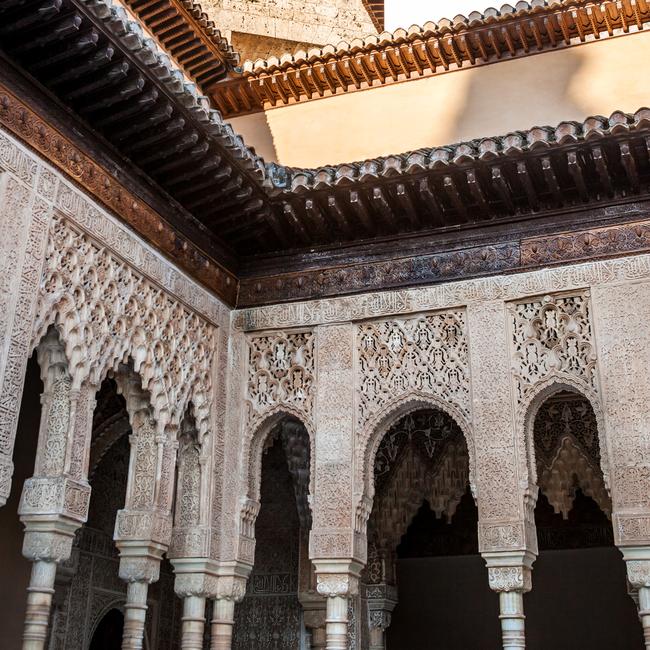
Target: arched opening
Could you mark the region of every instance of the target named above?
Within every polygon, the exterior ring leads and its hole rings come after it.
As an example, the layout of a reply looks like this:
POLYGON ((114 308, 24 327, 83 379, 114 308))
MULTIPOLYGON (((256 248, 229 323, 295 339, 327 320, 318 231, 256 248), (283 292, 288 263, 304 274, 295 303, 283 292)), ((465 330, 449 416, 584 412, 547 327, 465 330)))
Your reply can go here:
POLYGON ((369 560, 363 576, 370 626, 370 643, 381 648, 380 627, 386 628, 384 643, 391 650, 427 650, 433 646, 451 650, 473 648, 488 650, 499 648, 498 607, 487 581, 484 563, 478 552, 478 512, 470 490, 469 454, 463 431, 453 418, 441 410, 426 408, 405 415, 388 430, 378 447, 374 463, 375 498, 368 525, 369 560), (467 625, 467 618, 475 610, 483 614, 472 619, 472 625, 467 625))
MULTIPOLYGON (((122 631, 118 619, 119 609, 125 601, 126 585, 119 577, 119 554, 114 540, 115 524, 118 510, 124 509, 131 453, 129 437, 132 432, 125 401, 113 379, 105 379, 97 394, 93 420, 89 468, 89 479, 91 494, 87 521, 78 532, 75 538, 73 555, 74 561, 58 568, 55 590, 51 634, 61 646, 71 650, 84 650, 88 648, 120 648, 122 631), (113 608, 101 621, 97 618, 107 607, 113 608), (106 640, 99 634, 103 629, 106 633, 106 640)), ((170 650, 177 647, 180 636, 180 602, 173 592, 173 569, 167 560, 162 561, 159 581, 151 585, 148 598, 144 647, 170 650)))
POLYGON ((597 419, 591 404, 583 395, 564 389, 548 397, 538 408, 532 427, 532 440, 539 492, 535 513, 539 550, 533 573, 533 589, 525 598, 525 603, 528 646, 533 650, 540 650, 551 647, 557 650, 588 648, 592 650, 608 650, 612 648, 643 649, 643 643, 634 603, 627 593, 625 566, 620 553, 614 545, 611 521, 611 501, 603 478, 597 419))
POLYGON ((18 509, 24 482, 33 475, 38 440, 41 411, 40 397, 44 389, 35 352, 28 361, 19 414, 13 456, 14 470, 10 495, 4 507, 0 508, 0 579, 3 595, 3 605, 0 609, 0 626, 3 642, 8 648, 20 647, 21 643, 26 603, 26 590, 28 586, 31 569, 31 563, 22 556, 23 533, 24 529, 18 517, 18 509))
POLYGON ((267 437, 262 460, 260 492, 260 509, 255 525, 255 537, 256 541, 254 565, 243 601, 236 606, 233 639, 233 650, 281 650, 300 647, 304 633, 302 619, 301 593, 309 589, 312 573, 308 557, 308 539, 311 526, 311 513, 308 500, 310 469, 310 442, 308 432, 302 423, 296 419, 287 417, 275 425, 267 437))
POLYGON ((124 623, 124 618, 123 613, 118 609, 114 608, 107 612, 96 627, 88 650, 120 650, 121 646, 124 623))

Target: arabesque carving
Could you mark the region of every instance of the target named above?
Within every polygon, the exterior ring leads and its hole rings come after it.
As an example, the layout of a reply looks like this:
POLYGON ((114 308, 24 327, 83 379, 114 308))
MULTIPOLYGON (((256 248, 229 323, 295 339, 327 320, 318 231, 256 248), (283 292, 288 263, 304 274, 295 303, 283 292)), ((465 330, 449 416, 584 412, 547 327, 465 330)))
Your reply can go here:
POLYGON ((470 409, 469 368, 465 314, 461 309, 439 314, 431 314, 417 318, 365 323, 358 327, 358 372, 360 384, 358 406, 358 423, 361 428, 369 418, 387 404, 406 394, 434 395, 455 406, 467 417, 470 409))
POLYGON ((132 358, 136 372, 141 375, 144 388, 150 392, 157 425, 162 431, 169 422, 179 423, 188 401, 192 398, 197 416, 197 427, 201 432, 207 430, 211 395, 211 368, 216 345, 216 331, 214 327, 147 280, 110 252, 77 229, 64 217, 56 215, 53 220, 38 305, 32 344, 40 340, 48 326, 55 320, 64 341, 74 388, 88 378, 95 386, 101 382, 102 375, 128 357, 132 358))
POLYGON ((556 296, 548 295, 532 300, 511 305, 511 317, 513 356, 513 371, 516 388, 516 397, 519 404, 523 404, 539 383, 553 375, 573 377, 597 393, 596 355, 590 316, 589 292, 582 292, 574 295, 556 296))
POLYGON ((312 417, 314 397, 314 345, 313 334, 309 332, 279 333, 249 339, 247 404, 249 421, 258 422, 264 415, 278 406, 290 407, 291 411, 301 413, 310 421, 312 417))

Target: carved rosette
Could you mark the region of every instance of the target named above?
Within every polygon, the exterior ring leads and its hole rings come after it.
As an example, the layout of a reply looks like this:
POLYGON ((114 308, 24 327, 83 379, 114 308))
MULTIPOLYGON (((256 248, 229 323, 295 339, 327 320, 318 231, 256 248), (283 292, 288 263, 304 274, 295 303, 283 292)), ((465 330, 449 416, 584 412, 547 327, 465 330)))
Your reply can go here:
POLYGON ((343 597, 354 596, 358 594, 358 590, 359 584, 358 577, 348 574, 317 574, 317 593, 325 597, 343 597))

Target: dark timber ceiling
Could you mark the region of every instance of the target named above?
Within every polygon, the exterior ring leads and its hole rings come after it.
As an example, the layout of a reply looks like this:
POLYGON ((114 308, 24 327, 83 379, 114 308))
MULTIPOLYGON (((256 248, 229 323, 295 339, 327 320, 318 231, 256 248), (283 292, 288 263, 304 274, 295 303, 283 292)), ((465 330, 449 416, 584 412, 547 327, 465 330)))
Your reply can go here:
POLYGON ((221 251, 230 269, 247 278, 284 269, 286 265, 323 268, 344 263, 347 248, 355 246, 356 261, 375 246, 386 255, 401 250, 398 241, 409 241, 410 251, 418 254, 412 244, 414 238, 464 241, 465 233, 482 229, 483 239, 503 236, 503 224, 562 221, 558 215, 629 202, 646 196, 650 177, 650 110, 600 117, 470 142, 356 163, 305 170, 266 164, 250 149, 161 50, 121 8, 101 0, 0 0, 0 48, 7 59, 52 94, 54 102, 68 110, 70 122, 86 126, 112 148, 115 158, 153 182, 152 187, 180 216, 175 224, 205 251, 221 251))

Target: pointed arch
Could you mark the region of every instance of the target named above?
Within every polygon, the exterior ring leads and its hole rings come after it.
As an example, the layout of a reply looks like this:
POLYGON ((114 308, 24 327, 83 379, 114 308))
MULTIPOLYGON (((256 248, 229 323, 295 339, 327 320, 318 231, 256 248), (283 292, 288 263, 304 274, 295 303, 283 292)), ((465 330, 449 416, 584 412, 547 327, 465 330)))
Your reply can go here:
POLYGON ((604 424, 604 413, 599 395, 586 383, 575 377, 556 373, 536 386, 535 390, 530 393, 527 400, 520 408, 517 426, 520 448, 525 450, 526 468, 526 474, 529 485, 538 485, 538 480, 535 451, 534 432, 535 421, 541 407, 548 399, 561 392, 568 392, 576 394, 586 399, 589 403, 596 417, 598 440, 600 451, 600 466, 607 491, 611 494, 609 470, 611 466, 611 455, 604 424))
POLYGON ((404 417, 409 414, 422 409, 433 409, 441 411, 450 417, 462 431, 467 447, 469 459, 469 474, 470 486, 473 496, 477 499, 476 468, 476 458, 474 440, 470 423, 460 410, 449 402, 432 395, 412 392, 390 402, 369 421, 365 428, 365 434, 362 439, 357 464, 361 473, 358 477, 358 507, 371 503, 374 496, 374 465, 377 451, 382 440, 391 427, 404 417))

